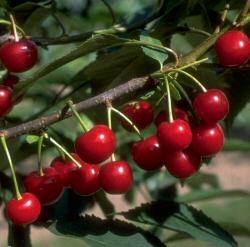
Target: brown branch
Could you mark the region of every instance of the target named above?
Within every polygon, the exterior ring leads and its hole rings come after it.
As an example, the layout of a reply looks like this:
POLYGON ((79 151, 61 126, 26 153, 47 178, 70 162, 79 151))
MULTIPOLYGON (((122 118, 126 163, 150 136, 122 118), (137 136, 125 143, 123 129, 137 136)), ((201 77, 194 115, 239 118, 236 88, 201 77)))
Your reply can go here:
MULTIPOLYGON (((153 80, 149 80, 149 77, 141 77, 132 79, 127 82, 93 97, 75 104, 75 109, 80 112, 81 112, 87 109, 92 108, 101 104, 106 104, 107 100, 112 101, 123 96, 147 87, 153 84, 153 80)), ((0 131, 0 135, 5 135, 6 138, 15 137, 26 134, 36 133, 57 122, 70 117, 72 114, 71 109, 64 108, 60 110, 49 115, 40 117, 40 118, 27 122, 17 126, 6 129, 0 131)))

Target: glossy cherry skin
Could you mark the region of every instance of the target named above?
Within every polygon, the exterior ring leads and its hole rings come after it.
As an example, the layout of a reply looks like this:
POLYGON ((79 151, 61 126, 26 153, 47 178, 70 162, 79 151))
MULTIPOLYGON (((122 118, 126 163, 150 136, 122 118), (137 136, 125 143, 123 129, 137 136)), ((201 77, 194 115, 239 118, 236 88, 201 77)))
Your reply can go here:
POLYGON ((73 171, 72 170, 70 186, 77 194, 84 196, 88 196, 93 194, 102 188, 101 187, 99 178, 100 166, 97 164, 92 164, 84 163, 81 168, 78 168, 73 171))
MULTIPOLYGON (((139 101, 141 102, 137 102, 125 105, 121 110, 122 113, 126 116, 135 124, 137 128, 141 130, 146 128, 147 127, 153 122, 154 114, 152 105, 147 101, 139 101)), ((122 119, 121 121, 121 125, 127 130, 131 132, 135 131, 134 130, 133 128, 126 120, 122 119)))
POLYGON ((196 153, 191 149, 186 149, 181 151, 167 152, 164 158, 165 167, 166 167, 169 173, 178 178, 180 178, 184 179, 189 177, 196 173, 200 168, 202 161, 202 160, 201 156, 196 153))
POLYGON ((87 163, 93 164, 97 164, 102 162, 104 161, 111 156, 111 155, 115 150, 117 146, 117 142, 116 137, 114 133, 108 126, 104 125, 97 125, 93 127, 93 128, 86 132, 82 134, 76 139, 75 144, 75 151, 80 158, 87 163))
POLYGON ((11 110, 13 108, 12 97, 12 90, 8 87, 4 85, 0 85, 0 117, 7 115, 11 110))
POLYGON ((11 74, 6 74, 8 75, 4 78, 2 83, 4 83, 2 84, 9 87, 13 90, 16 84, 18 84, 19 80, 20 80, 18 76, 11 74))
POLYGON ((217 153, 223 148, 224 142, 224 134, 223 130, 219 124, 203 124, 193 128, 193 139, 191 145, 191 146, 194 151, 202 156, 209 156, 213 155, 217 153))
POLYGON ((38 218, 40 214, 41 210, 41 206, 40 202, 36 196, 31 193, 25 193, 21 194, 22 198, 18 199, 14 198, 7 202, 6 207, 6 211, 9 218, 13 223, 13 224, 20 225, 25 225, 30 224, 36 221, 38 218))
POLYGON ((172 122, 163 122, 158 126, 157 131, 157 137, 159 142, 162 149, 178 151, 178 150, 182 150, 188 147, 190 144, 192 140, 192 132, 189 125, 186 121, 179 119, 177 119, 172 122))
POLYGON ((236 30, 233 30, 226 32, 219 37, 216 42, 215 45, 216 52, 219 60, 219 63, 224 66, 238 66, 244 64, 249 60, 250 56, 250 41, 247 35, 246 36, 243 32, 236 30))
MULTIPOLYGON (((64 161, 61 157, 57 157, 51 162, 50 166, 55 168, 57 171, 63 184, 65 187, 69 187, 70 185, 71 175, 73 170, 77 169, 77 165, 72 161, 70 160, 66 160, 64 161)), ((81 163, 80 158, 79 158, 76 160, 80 163, 81 163)))
POLYGON ((23 40, 16 41, 12 40, 6 41, 0 48, 0 58, 2 62, 2 63, 8 71, 18 73, 26 71, 32 68, 36 63, 38 59, 38 53, 36 44, 31 40, 27 39, 23 39, 23 40))
POLYGON ((36 195, 41 203, 43 205, 47 205, 55 203, 60 197, 62 195, 64 188, 63 182, 61 180, 60 176, 57 171, 54 167, 48 167, 43 170, 44 174, 42 177, 37 171, 32 172, 26 176, 25 180, 24 181, 24 185, 27 191, 32 193, 36 195))
MULTIPOLYGON (((173 107, 173 112, 175 120, 176 119, 181 119, 187 122, 189 122, 189 117, 186 111, 185 111, 180 108, 175 107, 174 109, 173 107)), ((168 115, 168 111, 166 110, 161 110, 157 115, 155 119, 155 123, 157 127, 158 126, 163 122, 164 122, 168 121, 169 117, 168 115)))
POLYGON ((226 96, 221 90, 217 89, 211 89, 209 90, 201 93, 197 96, 195 98, 193 102, 193 108, 196 115, 199 119, 206 123, 214 123, 218 122, 222 120, 228 115, 229 111, 229 104, 228 100, 226 96))
POLYGON ((132 148, 132 155, 134 160, 139 167, 145 170, 150 171, 156 170, 162 167, 163 165, 163 155, 158 140, 155 136, 151 136, 146 139, 135 143, 134 144, 132 148))
POLYGON ((99 177, 101 186, 104 191, 110 194, 123 194, 129 191, 131 188, 133 184, 133 173, 131 168, 129 164, 126 162, 122 160, 117 160, 119 161, 115 161, 107 163, 102 166, 101 167, 99 177))

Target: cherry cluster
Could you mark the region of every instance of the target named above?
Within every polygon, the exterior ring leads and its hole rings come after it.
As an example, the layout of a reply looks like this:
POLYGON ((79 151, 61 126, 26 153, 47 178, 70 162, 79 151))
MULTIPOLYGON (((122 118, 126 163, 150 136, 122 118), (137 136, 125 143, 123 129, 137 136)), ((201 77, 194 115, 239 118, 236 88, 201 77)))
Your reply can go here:
POLYGON ((32 68, 36 63, 38 59, 38 52, 36 44, 32 40, 28 39, 22 39, 17 41, 15 40, 8 40, 3 43, 0 48, 0 59, 2 64, 7 70, 6 76, 2 79, 2 83, 0 86, 0 117, 6 116, 12 109, 14 105, 18 103, 22 100, 22 96, 16 99, 13 99, 13 91, 16 85, 19 81, 19 77, 12 73, 19 73, 24 72, 32 68))
MULTIPOLYGON (((229 103, 225 94, 220 89, 211 89, 197 95, 194 99, 193 104, 193 115, 183 109, 175 107, 173 113, 176 118, 169 122, 169 112, 166 110, 161 110, 157 115, 154 121, 157 127, 155 134, 133 144, 132 149, 132 156, 137 165, 141 168, 148 171, 156 170, 160 168, 164 165, 173 176, 184 179, 189 177, 199 170, 202 162, 202 157, 211 156, 216 154, 222 149, 224 142, 224 134, 219 122, 225 118, 229 111, 229 103)), ((122 110, 136 125, 146 127, 153 122, 153 107, 148 101, 141 101, 134 105, 126 106, 122 110)), ((123 123, 127 130, 129 130, 123 123)))

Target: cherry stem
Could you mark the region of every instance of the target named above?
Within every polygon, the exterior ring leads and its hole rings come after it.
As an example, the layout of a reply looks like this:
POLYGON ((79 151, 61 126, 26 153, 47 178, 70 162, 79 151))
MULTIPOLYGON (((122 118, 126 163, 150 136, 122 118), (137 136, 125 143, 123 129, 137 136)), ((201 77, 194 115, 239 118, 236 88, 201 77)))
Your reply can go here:
POLYGON ((42 155, 42 147, 44 138, 44 134, 40 135, 39 137, 37 149, 38 159, 38 168, 39 174, 40 176, 44 176, 44 174, 41 162, 42 157, 41 153, 42 155))
POLYGON ((10 14, 10 18, 12 26, 14 38, 17 43, 19 41, 19 37, 17 31, 16 24, 14 18, 12 14, 10 14))
MULTIPOLYGON (((112 106, 111 102, 107 101, 109 102, 106 102, 107 108, 107 114, 108 122, 108 126, 112 131, 112 106)), ((111 156, 111 161, 114 162, 115 160, 115 155, 113 152, 111 156)))
POLYGON ((134 123, 126 116, 121 112, 115 108, 111 106, 110 109, 111 110, 118 114, 120 116, 126 121, 128 122, 138 135, 142 141, 144 139, 140 132, 140 131, 134 123))
POLYGON ((195 66, 196 65, 198 65, 208 60, 208 58, 203 58, 205 59, 198 60, 192 63, 190 63, 186 65, 182 66, 177 69, 182 70, 195 66))
POLYGON ((171 69, 171 72, 168 74, 172 74, 173 72, 177 72, 182 74, 189 78, 199 86, 203 92, 206 92, 207 90, 196 78, 187 72, 183 70, 177 69, 171 69))
POLYGON ((11 171, 13 179, 14 187, 17 200, 23 199, 22 198, 19 188, 16 175, 14 167, 10 154, 6 141, 5 136, 3 135, 1 135, 1 142, 5 152, 11 171))
POLYGON ((88 129, 82 119, 80 115, 76 110, 72 101, 70 99, 67 103, 68 106, 71 110, 73 114, 77 119, 81 126, 84 131, 87 132, 88 130, 88 129))
POLYGON ((192 107, 192 103, 189 97, 188 96, 188 95, 185 90, 179 82, 178 84, 178 81, 170 75, 168 76, 170 77, 173 84, 174 84, 184 97, 190 106, 192 107))
POLYGON ((226 3, 224 9, 224 10, 221 16, 219 25, 215 28, 214 33, 219 33, 222 26, 224 25, 226 18, 227 15, 230 7, 230 4, 228 3, 226 3))
POLYGON ((81 168, 82 166, 67 150, 59 144, 56 140, 51 137, 50 138, 46 132, 44 135, 44 137, 47 139, 52 143, 59 149, 70 159, 76 164, 78 168, 81 168))
POLYGON ((175 120, 173 119, 172 104, 170 90, 168 76, 164 74, 164 80, 167 94, 168 110, 168 114, 169 122, 171 123, 175 120))

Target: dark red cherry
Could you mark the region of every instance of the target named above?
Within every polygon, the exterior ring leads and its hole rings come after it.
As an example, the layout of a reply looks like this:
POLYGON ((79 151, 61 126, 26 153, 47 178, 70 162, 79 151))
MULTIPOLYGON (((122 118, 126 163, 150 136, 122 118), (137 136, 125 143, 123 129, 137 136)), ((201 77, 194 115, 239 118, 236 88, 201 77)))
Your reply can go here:
POLYGON ((209 123, 215 123, 222 120, 226 117, 229 112, 229 104, 228 100, 226 96, 221 90, 217 89, 211 89, 209 90, 201 93, 194 99, 193 106, 194 111, 197 117, 204 122, 209 123))
POLYGON ((224 134, 223 130, 219 124, 203 124, 193 128, 193 139, 191 145, 192 149, 197 153, 202 156, 209 156, 213 155, 217 153, 223 148, 224 142, 224 134))
POLYGON ((12 97, 12 90, 8 87, 4 85, 0 85, 0 117, 7 115, 11 110, 13 108, 12 97))
POLYGON ((84 163, 81 168, 78 168, 73 171, 72 170, 70 186, 77 194, 84 196, 88 196, 93 194, 102 188, 101 187, 99 178, 100 166, 97 164, 90 164, 84 163))
POLYGON ((0 48, 0 58, 2 62, 2 63, 8 71, 18 73, 26 71, 32 68, 36 63, 38 59, 38 53, 36 44, 31 40, 27 39, 23 39, 23 40, 16 41, 12 40, 9 40, 2 44, 0 48))
POLYGON ((246 35, 242 32, 238 30, 232 30, 226 32, 219 37, 216 42, 215 45, 216 52, 219 60, 219 63, 224 66, 237 66, 241 65, 245 63, 249 60, 250 56, 250 41, 247 35, 246 35))
POLYGON ((166 152, 164 159, 165 166, 169 172, 169 173, 178 178, 183 178, 181 179, 187 178, 191 176, 197 172, 200 168, 201 164, 202 161, 201 156, 196 153, 191 149, 190 150, 189 148, 184 150, 171 152, 166 152))
MULTIPOLYGON (((64 160, 60 157, 55 157, 57 158, 53 159, 50 165, 52 167, 54 167, 57 171, 60 177, 62 182, 65 187, 69 187, 70 185, 70 183, 72 171, 76 169, 77 167, 77 166, 73 161, 69 160, 64 160)), ((80 159, 79 158, 78 162, 81 163, 80 159)))
POLYGON ((178 150, 182 150, 188 147, 190 144, 192 140, 192 132, 189 125, 186 121, 179 119, 177 119, 172 122, 163 122, 158 126, 157 131, 157 137, 162 149, 178 151, 178 150))
MULTIPOLYGON (((176 107, 174 108, 173 109, 173 114, 175 119, 181 119, 187 122, 189 122, 189 117, 186 111, 185 111, 180 108, 176 107)), ((169 117, 168 115, 168 111, 166 110, 161 110, 157 115, 155 119, 155 123, 157 127, 158 126, 163 122, 167 122, 166 121, 168 122, 169 117)))
POLYGON ((60 197, 62 195, 64 188, 63 182, 61 180, 60 176, 57 171, 54 167, 48 167, 44 169, 44 175, 42 176, 36 171, 32 172, 25 177, 24 183, 26 190, 36 195, 40 201, 42 205, 47 205, 55 203, 60 197))
MULTIPOLYGON (((140 102, 136 102, 130 103, 124 106, 121 110, 122 113, 126 116, 135 124, 137 128, 141 130, 146 128, 147 127, 153 122, 154 114, 152 105, 147 101, 138 101, 140 102)), ((133 128, 126 120, 122 119, 121 121, 121 125, 127 130, 133 132, 134 130, 133 128)))
POLYGON ((134 160, 139 167, 145 170, 151 171, 152 170, 156 170, 162 167, 163 165, 163 155, 158 140, 155 136, 151 136, 146 139, 135 143, 134 144, 132 148, 132 155, 134 160))
POLYGON ((3 82, 3 85, 10 87, 12 89, 14 89, 15 86, 19 81, 20 80, 18 76, 8 73, 4 78, 2 84, 3 82))
POLYGON ((97 164, 102 162, 104 161, 111 156, 111 154, 115 151, 117 144, 116 137, 114 133, 108 126, 104 125, 97 125, 93 127, 93 128, 86 132, 82 134, 76 139, 75 144, 75 151, 80 158, 87 163, 93 164, 97 164))
POLYGON ((41 210, 41 206, 40 202, 36 196, 31 193, 25 193, 21 194, 21 199, 18 199, 14 198, 7 202, 6 207, 6 211, 9 218, 13 223, 13 224, 20 225, 25 225, 30 224, 36 221, 38 218, 40 214, 41 210))
POLYGON ((123 194, 129 191, 131 188, 133 184, 133 174, 132 170, 130 166, 127 162, 120 160, 119 161, 115 161, 107 163, 102 166, 101 167, 99 177, 101 186, 105 192, 112 194, 123 194))

